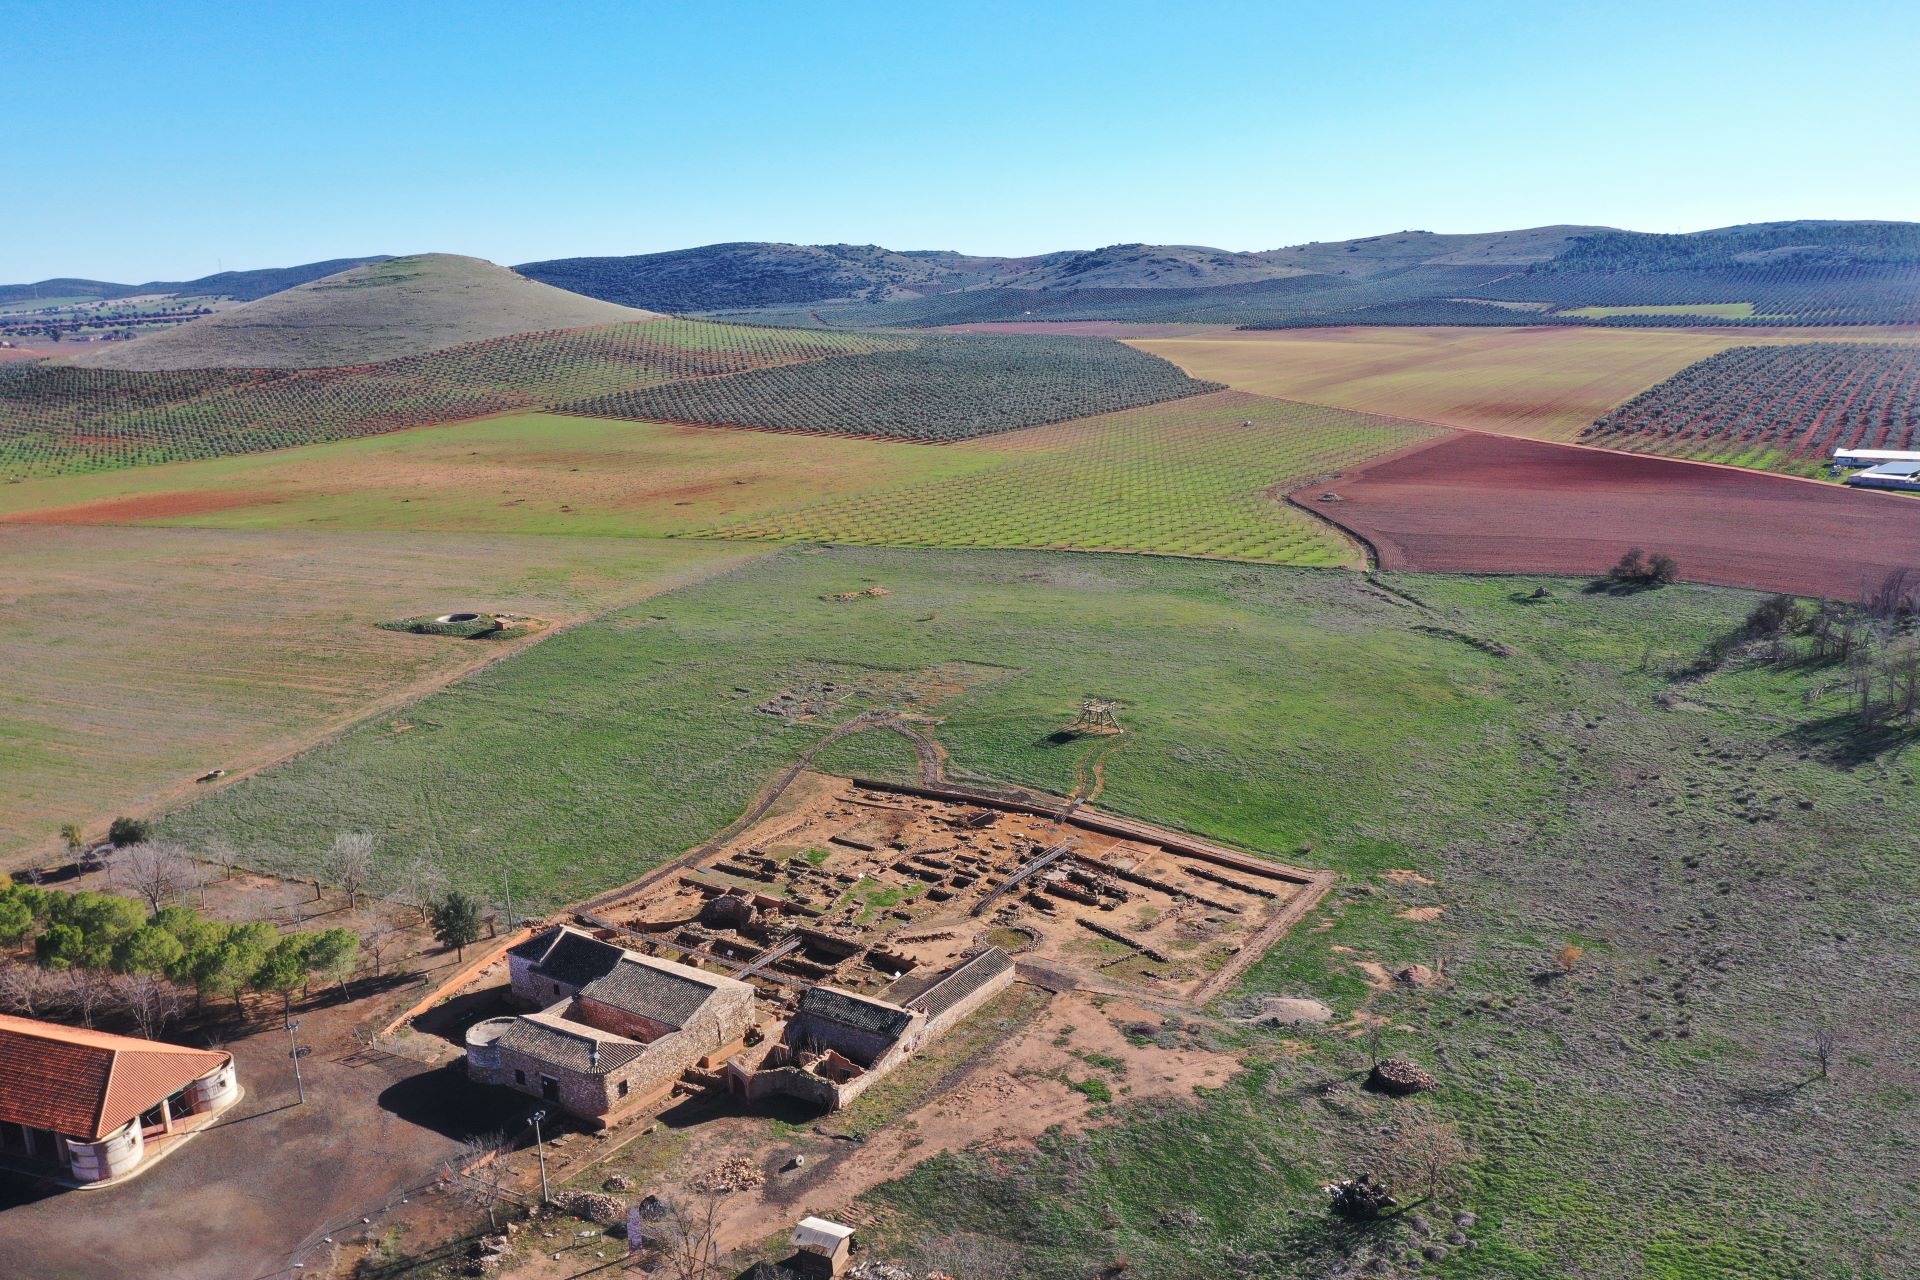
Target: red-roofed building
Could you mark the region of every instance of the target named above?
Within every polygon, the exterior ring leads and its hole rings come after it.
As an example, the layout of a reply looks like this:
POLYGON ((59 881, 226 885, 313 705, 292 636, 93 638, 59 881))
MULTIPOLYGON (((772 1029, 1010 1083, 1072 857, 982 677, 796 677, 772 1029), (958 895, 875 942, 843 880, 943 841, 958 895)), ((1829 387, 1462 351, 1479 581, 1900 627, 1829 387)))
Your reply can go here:
POLYGON ((0 1158, 11 1164, 43 1167, 79 1185, 92 1185, 122 1178, 234 1103, 241 1094, 231 1055, 0 1014, 0 1158))

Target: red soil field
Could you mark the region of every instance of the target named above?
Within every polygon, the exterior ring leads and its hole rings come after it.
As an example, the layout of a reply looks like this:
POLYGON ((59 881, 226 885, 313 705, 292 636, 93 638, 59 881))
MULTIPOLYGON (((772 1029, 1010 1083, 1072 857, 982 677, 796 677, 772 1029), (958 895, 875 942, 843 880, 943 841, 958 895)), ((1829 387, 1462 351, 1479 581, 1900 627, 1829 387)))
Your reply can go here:
POLYGON ((143 521, 187 516, 271 503, 276 499, 267 494, 245 491, 181 490, 128 496, 0 516, 0 522, 85 525, 100 524, 135 524, 143 521))
POLYGON ((1854 599, 1896 567, 1920 567, 1920 500, 1735 469, 1485 434, 1457 434, 1374 462, 1291 493, 1291 499, 1370 543, 1384 569, 1423 572, 1599 574, 1631 546, 1668 553, 1689 581, 1806 595, 1854 599), (1327 491, 1340 495, 1338 503, 1318 500, 1327 491))

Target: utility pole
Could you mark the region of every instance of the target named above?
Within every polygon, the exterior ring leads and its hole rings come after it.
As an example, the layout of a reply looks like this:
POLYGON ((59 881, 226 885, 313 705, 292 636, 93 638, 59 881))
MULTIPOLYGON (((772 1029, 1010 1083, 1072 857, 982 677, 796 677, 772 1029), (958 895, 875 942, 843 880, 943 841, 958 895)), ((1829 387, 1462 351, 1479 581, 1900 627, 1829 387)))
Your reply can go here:
POLYGON ((301 1050, 294 1035, 300 1027, 299 1021, 288 1019, 285 1026, 289 1039, 289 1055, 293 1066, 299 1103, 305 1105, 304 1085, 300 1064, 301 1050))
POLYGON ((511 897, 510 871, 503 869, 503 884, 505 896, 505 907, 506 925, 510 932, 515 926, 511 897))
POLYGON ((550 1199, 547 1168, 544 1157, 544 1144, 540 1126, 547 1113, 543 1110, 535 1110, 530 1119, 536 1133, 536 1143, 541 1174, 542 1194, 542 1202, 546 1204, 550 1199))

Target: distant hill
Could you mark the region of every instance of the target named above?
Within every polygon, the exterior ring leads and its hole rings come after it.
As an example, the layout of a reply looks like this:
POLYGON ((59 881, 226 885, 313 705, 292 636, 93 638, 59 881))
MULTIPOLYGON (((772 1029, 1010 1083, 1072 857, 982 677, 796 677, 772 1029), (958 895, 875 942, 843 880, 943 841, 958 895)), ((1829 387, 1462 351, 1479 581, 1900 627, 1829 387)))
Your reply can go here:
POLYGON ((1447 235, 1410 231, 1340 242, 1306 244, 1259 252, 1238 252, 1202 246, 1133 243, 1023 257, 970 256, 948 251, 895 251, 875 246, 732 243, 646 255, 558 259, 521 265, 515 270, 534 279, 600 299, 671 312, 737 312, 759 307, 802 307, 812 304, 882 304, 961 292, 998 290, 1183 289, 1240 286, 1309 274, 1368 276, 1425 264, 1524 266, 1562 253, 1577 237, 1607 228, 1559 226, 1471 235, 1447 235))
POLYGON ((522 264, 514 269, 526 277, 599 299, 661 311, 684 312, 802 304, 826 300, 876 302, 973 287, 1028 269, 1042 259, 973 257, 949 251, 895 251, 873 246, 737 242, 646 255, 569 258, 522 264))
POLYGON ((479 259, 442 253, 383 260, 311 282, 132 341, 102 345, 77 357, 75 363, 98 368, 151 371, 222 368, 323 368, 385 361, 483 339, 647 319, 653 314, 555 289, 479 259))
POLYGON ((152 281, 140 284, 126 284, 74 278, 55 278, 27 284, 0 285, 0 305, 16 306, 44 299, 71 299, 110 300, 127 297, 154 295, 201 298, 227 297, 240 301, 250 301, 362 265, 386 261, 391 255, 375 255, 366 257, 334 259, 289 267, 223 272, 188 281, 152 281))

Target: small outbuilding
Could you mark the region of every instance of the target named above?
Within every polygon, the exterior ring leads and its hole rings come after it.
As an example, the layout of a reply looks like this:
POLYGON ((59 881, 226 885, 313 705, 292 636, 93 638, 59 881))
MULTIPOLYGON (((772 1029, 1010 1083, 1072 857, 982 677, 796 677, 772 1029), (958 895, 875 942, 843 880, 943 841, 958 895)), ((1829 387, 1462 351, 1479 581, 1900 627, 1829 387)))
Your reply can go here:
POLYGON ((806 1276, 831 1278, 839 1276, 849 1264, 853 1245, 854 1228, 817 1217, 809 1216, 801 1220, 795 1227, 790 1242, 795 1252, 789 1262, 790 1268, 806 1276))

